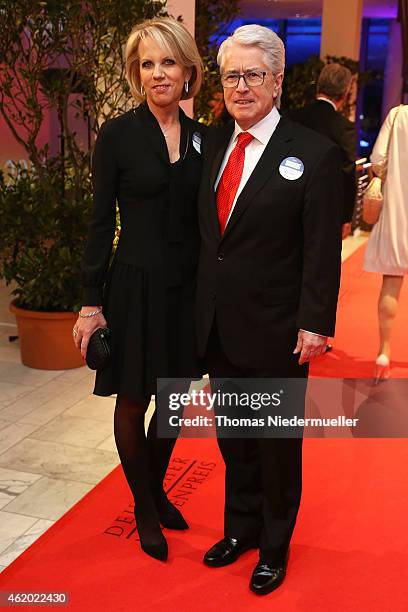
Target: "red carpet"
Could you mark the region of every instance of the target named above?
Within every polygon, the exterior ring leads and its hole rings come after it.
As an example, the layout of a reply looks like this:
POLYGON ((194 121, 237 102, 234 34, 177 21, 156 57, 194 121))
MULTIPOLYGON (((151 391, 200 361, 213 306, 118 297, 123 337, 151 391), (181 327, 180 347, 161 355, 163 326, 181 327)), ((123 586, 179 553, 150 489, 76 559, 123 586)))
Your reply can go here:
MULTIPOLYGON (((164 564, 151 560, 140 552, 129 507, 130 497, 120 469, 115 470, 10 566, 0 577, 0 590, 69 592, 68 610, 114 612, 138 610, 169 611, 251 610, 272 609, 277 612, 306 611, 406 611, 408 598, 408 531, 405 524, 408 511, 408 445, 406 440, 308 440, 304 444, 304 492, 300 514, 292 544, 288 575, 284 585, 276 592, 261 599, 248 591, 248 581, 257 559, 256 551, 247 552, 235 565, 219 569, 207 569, 201 562, 202 554, 222 533, 223 469, 214 440, 180 440, 168 472, 170 496, 182 509, 191 526, 188 533, 167 532, 170 550, 169 562, 164 564)), ((376 351, 375 313, 378 279, 358 272, 362 255, 359 251, 345 264, 335 349, 315 366, 313 374, 334 376, 357 375, 352 369, 353 362, 360 376, 371 376, 371 360, 376 351)), ((406 318, 407 292, 405 288, 395 336, 395 361, 393 375, 407 376, 407 359, 403 352, 403 343, 407 344, 406 318)))
MULTIPOLYGON (((315 363, 312 369, 312 375, 316 376, 348 378, 368 378, 372 376, 374 367, 374 360, 378 351, 378 335, 377 304, 382 278, 379 274, 363 272, 364 247, 360 247, 343 265, 335 339, 333 343, 333 351, 315 363)), ((408 280, 406 279, 402 288, 399 307, 392 336, 392 360, 391 365, 393 378, 408 378, 408 280)))

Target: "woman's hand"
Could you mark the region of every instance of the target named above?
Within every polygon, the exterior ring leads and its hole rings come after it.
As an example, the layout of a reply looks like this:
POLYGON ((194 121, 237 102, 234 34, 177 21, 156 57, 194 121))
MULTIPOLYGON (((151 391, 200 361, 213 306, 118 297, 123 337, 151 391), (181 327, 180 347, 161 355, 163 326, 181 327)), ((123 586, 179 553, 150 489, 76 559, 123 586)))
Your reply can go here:
MULTIPOLYGON (((107 327, 107 322, 102 313, 88 317, 78 317, 73 329, 73 337, 75 345, 81 352, 83 359, 85 359, 90 336, 99 328, 103 328, 107 327)), ((96 311, 101 309, 101 306, 85 306, 80 310, 84 314, 96 311)))

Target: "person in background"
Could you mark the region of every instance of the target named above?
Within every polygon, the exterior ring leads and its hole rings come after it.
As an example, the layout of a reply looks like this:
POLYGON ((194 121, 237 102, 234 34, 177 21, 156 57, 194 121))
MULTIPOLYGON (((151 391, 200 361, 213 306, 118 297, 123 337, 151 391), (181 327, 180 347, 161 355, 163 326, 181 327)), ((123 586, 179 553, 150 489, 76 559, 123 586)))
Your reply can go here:
POLYGON ((156 435, 156 409, 145 437, 145 414, 156 388, 157 378, 200 377, 201 371, 196 349, 193 311, 199 244, 197 197, 201 171, 201 140, 204 127, 186 116, 179 106, 180 99, 192 98, 199 90, 202 78, 202 63, 194 40, 182 24, 172 18, 156 18, 134 26, 126 44, 126 76, 138 107, 103 124, 96 142, 93 158, 94 205, 83 267, 83 305, 73 331, 75 343, 85 358, 90 336, 97 328, 109 326, 111 334, 111 357, 108 367, 97 372, 94 393, 103 396, 117 394, 114 418, 115 439, 123 469, 134 498, 134 511, 142 549, 151 556, 161 560, 167 560, 168 548, 160 526, 183 530, 188 526, 178 509, 171 504, 163 489, 163 479, 176 439, 158 439, 156 435), (113 260, 109 266, 116 223, 116 201, 119 205, 121 224, 120 237, 113 260))
POLYGON ((343 197, 342 239, 345 239, 351 232, 351 223, 355 204, 357 184, 355 163, 357 146, 357 136, 355 124, 349 120, 340 112, 348 96, 352 80, 352 75, 349 69, 337 63, 328 63, 322 70, 318 78, 316 100, 311 104, 303 108, 289 113, 292 119, 324 135, 337 144, 341 152, 341 163, 343 183, 343 197))
MULTIPOLYGON (((226 106, 234 121, 207 136, 199 201, 201 247, 197 283, 196 317, 199 356, 204 357, 213 392, 221 378, 255 379, 294 378, 306 382, 309 362, 325 352, 328 336, 334 333, 341 264, 341 175, 338 147, 322 136, 279 115, 278 110, 285 64, 284 42, 271 30, 260 25, 247 25, 237 29, 220 47, 218 58, 226 106)), ((219 436, 218 442, 226 467, 224 529, 224 538, 211 547, 204 556, 204 563, 212 568, 231 564, 249 548, 259 548, 259 561, 252 574, 249 588, 258 595, 265 595, 277 588, 285 578, 289 547, 300 503, 302 476, 302 438, 244 438, 219 436)), ((289 407, 304 412, 304 398, 300 397, 289 407)), ((288 381, 287 390, 290 398, 294 383, 288 381)))
POLYGON ((404 277, 408 272, 408 182, 406 177, 408 154, 408 105, 401 105, 390 110, 382 126, 374 146, 371 157, 374 173, 385 179, 383 185, 383 204, 380 216, 371 233, 365 253, 364 267, 366 271, 379 273, 383 276, 378 305, 379 331, 380 342, 375 364, 374 379, 375 384, 390 377, 391 333, 398 306, 398 302, 404 277))

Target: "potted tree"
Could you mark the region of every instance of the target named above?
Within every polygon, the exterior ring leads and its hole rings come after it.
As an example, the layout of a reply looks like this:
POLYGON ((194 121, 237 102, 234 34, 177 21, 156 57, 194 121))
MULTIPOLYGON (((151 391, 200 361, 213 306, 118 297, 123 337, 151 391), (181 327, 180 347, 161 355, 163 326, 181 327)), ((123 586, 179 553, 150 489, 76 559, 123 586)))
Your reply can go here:
POLYGON ((23 363, 28 366, 45 369, 63 369, 81 366, 83 362, 72 341, 72 329, 81 301, 80 271, 91 201, 90 165, 92 144, 102 122, 126 109, 131 101, 124 75, 123 44, 135 22, 151 17, 163 11, 164 2, 137 0, 102 2, 98 0, 53 0, 34 3, 2 0, 0 14, 0 114, 27 155, 26 165, 16 165, 0 175, 0 276, 14 285, 11 310, 16 315, 23 363), (50 124, 58 128, 58 142, 50 143, 44 135, 50 124))
POLYGON ((83 250, 91 195, 89 175, 84 177, 79 195, 73 198, 70 173, 65 169, 66 175, 62 184, 61 173, 61 158, 57 157, 45 161, 40 176, 34 167, 30 171, 20 166, 6 177, 3 172, 0 177, 0 206, 2 221, 0 232, 2 273, 7 283, 13 283, 14 299, 10 307, 17 320, 22 360, 25 365, 43 369, 64 369, 79 366, 83 363, 73 345, 71 337, 72 326, 77 316, 75 312, 80 305, 79 300, 81 254, 83 250))

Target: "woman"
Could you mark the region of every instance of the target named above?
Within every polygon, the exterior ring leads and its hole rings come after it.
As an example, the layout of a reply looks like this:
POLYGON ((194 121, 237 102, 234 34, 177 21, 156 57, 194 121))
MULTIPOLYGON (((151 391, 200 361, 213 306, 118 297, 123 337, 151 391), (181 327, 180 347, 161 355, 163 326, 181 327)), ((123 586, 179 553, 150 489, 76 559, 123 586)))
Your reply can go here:
POLYGON ((156 18, 135 26, 126 44, 126 76, 138 107, 104 124, 96 142, 93 161, 94 207, 83 265, 84 302, 74 329, 75 343, 85 358, 89 336, 98 328, 109 326, 111 333, 111 359, 107 368, 97 372, 94 393, 103 396, 117 393, 114 420, 115 438, 123 469, 134 498, 136 519, 142 550, 160 560, 167 560, 168 548, 159 524, 168 528, 183 529, 189 528, 181 514, 168 500, 163 490, 163 480, 175 440, 156 438, 156 413, 145 437, 144 418, 158 377, 201 377, 200 365, 196 356, 193 307, 199 240, 196 200, 201 171, 200 149, 203 126, 188 118, 179 107, 179 101, 196 95, 201 85, 202 64, 194 39, 180 23, 170 18, 156 18), (113 260, 108 270, 115 230, 115 201, 119 204, 121 224, 120 238, 113 260))
POLYGON ((406 179, 406 161, 408 157, 408 105, 391 109, 380 131, 371 156, 374 173, 381 175, 386 164, 386 178, 383 189, 383 207, 379 220, 373 229, 366 249, 364 267, 366 271, 382 273, 383 279, 378 305, 380 344, 375 366, 375 383, 390 377, 391 348, 390 343, 392 327, 397 311, 400 292, 404 277, 408 272, 408 183, 406 179))

